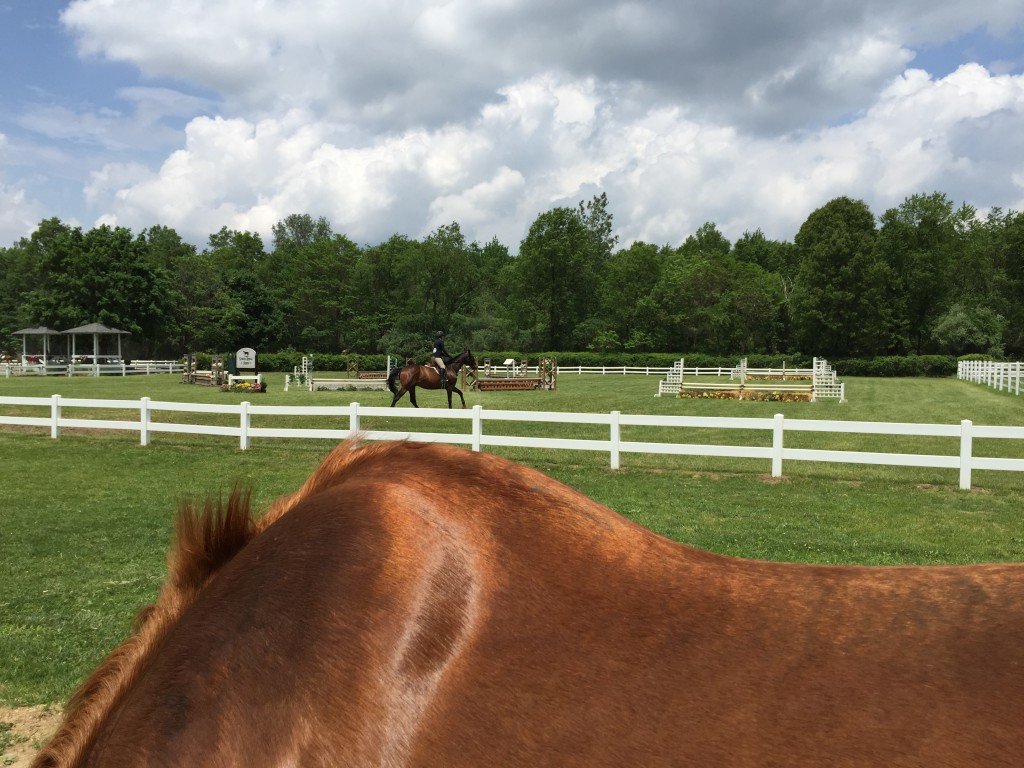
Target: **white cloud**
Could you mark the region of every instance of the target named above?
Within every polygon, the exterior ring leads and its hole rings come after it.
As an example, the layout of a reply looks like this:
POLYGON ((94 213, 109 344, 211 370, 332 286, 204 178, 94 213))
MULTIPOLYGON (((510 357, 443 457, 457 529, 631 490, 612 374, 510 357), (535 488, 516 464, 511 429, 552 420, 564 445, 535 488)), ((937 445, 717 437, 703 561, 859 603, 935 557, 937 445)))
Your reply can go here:
POLYGON ((1024 76, 994 76, 978 66, 966 66, 937 81, 914 69, 894 80, 862 116, 847 124, 792 134, 779 142, 727 126, 695 120, 676 108, 656 108, 637 114, 628 93, 544 75, 506 88, 503 102, 485 107, 473 120, 432 130, 411 130, 359 144, 345 144, 343 130, 298 112, 253 123, 242 119, 198 118, 188 124, 186 146, 169 157, 158 171, 139 178, 140 168, 109 166, 94 178, 89 193, 122 223, 139 228, 159 220, 199 240, 223 225, 269 233, 271 225, 292 212, 326 215, 337 229, 362 242, 378 242, 396 231, 418 237, 451 220, 460 221, 469 236, 484 241, 495 235, 514 248, 535 216, 555 204, 569 204, 606 190, 622 241, 678 242, 705 221, 715 221, 732 238, 758 226, 774 237, 790 239, 811 211, 839 194, 864 198, 878 214, 911 194, 939 190, 983 207, 1020 201, 1024 151, 1014 151, 1024 110, 1024 76))
MULTIPOLYGON (((82 55, 127 63, 146 79, 118 91, 107 105, 48 101, 13 117, 29 153, 16 152, 18 174, 56 177, 83 190, 90 218, 138 227, 167 223, 198 243, 223 226, 269 233, 272 225, 291 212, 324 215, 356 241, 378 242, 396 231, 418 237, 455 219, 477 240, 496 236, 514 248, 537 213, 606 191, 623 244, 635 239, 675 243, 710 219, 732 237, 758 226, 774 237, 791 238, 809 212, 838 194, 865 198, 877 213, 912 193, 938 190, 980 206, 1020 206, 1024 132, 1020 131, 1024 82, 1012 64, 990 70, 969 64, 941 79, 908 67, 922 44, 940 45, 981 27, 1002 35, 1024 24, 1024 3, 1002 0, 971 6, 952 0, 762 3, 739 0, 560 0, 426 0, 422 2, 306 0, 73 0, 60 17, 82 55)), ((22 201, 7 210, 31 210, 20 182, 0 194, 22 201)))
POLYGON ((861 3, 750 3, 745 0, 650 0, 564 0, 554 5, 536 0, 428 0, 418 3, 384 0, 372 3, 330 0, 263 0, 254 6, 251 0, 75 0, 61 16, 83 53, 132 64, 149 76, 183 79, 224 95, 230 113, 256 119, 300 107, 325 120, 358 122, 391 131, 469 120, 504 87, 550 73, 574 81, 643 85, 648 108, 671 99, 712 120, 771 131, 785 131, 811 122, 821 125, 866 107, 884 83, 901 72, 917 43, 940 40, 982 25, 1002 31, 1024 23, 1024 5, 1006 0, 970 5, 948 0, 867 0, 861 3))
POLYGON ((118 90, 117 96, 127 106, 127 110, 106 106, 100 107, 90 106, 74 109, 58 104, 48 103, 28 107, 17 119, 19 126, 47 138, 100 147, 113 151, 136 150, 162 150, 176 143, 180 137, 180 132, 169 124, 167 119, 191 117, 210 108, 211 101, 166 88, 144 87, 131 87, 118 90))
POLYGON ((26 190, 16 183, 12 185, 5 183, 5 162, 7 151, 7 138, 0 133, 0 243, 11 243, 31 233, 42 217, 42 206, 30 197, 26 190))

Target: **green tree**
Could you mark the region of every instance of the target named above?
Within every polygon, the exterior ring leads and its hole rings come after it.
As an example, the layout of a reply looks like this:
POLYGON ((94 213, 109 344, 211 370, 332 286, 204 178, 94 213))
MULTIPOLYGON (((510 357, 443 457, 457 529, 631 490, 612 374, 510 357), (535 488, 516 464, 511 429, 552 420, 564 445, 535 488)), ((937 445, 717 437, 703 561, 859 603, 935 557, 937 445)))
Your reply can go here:
POLYGON ((27 299, 42 281, 37 262, 33 257, 27 238, 23 238, 9 248, 0 248, 0 351, 13 355, 22 353, 22 344, 19 338, 13 337, 12 333, 33 324, 34 317, 27 299))
POLYGON ((800 258, 792 303, 796 340, 804 353, 834 357, 872 356, 889 352, 897 342, 890 287, 896 278, 892 270, 878 255, 875 247, 876 231, 872 213, 863 201, 839 197, 811 213, 798 232, 795 243, 800 258))
POLYGON ((332 230, 329 221, 323 216, 315 220, 308 214, 290 214, 272 227, 273 244, 275 251, 287 245, 291 245, 299 247, 309 246, 318 241, 330 240, 332 236, 332 230))
POLYGON ((67 328, 92 322, 98 322, 131 332, 131 348, 148 356, 156 350, 166 347, 172 324, 170 310, 173 304, 172 282, 166 268, 150 260, 145 240, 123 227, 101 226, 83 234, 80 228, 71 229, 54 218, 43 222, 29 240, 29 249, 38 260, 41 280, 28 298, 35 321, 59 328, 67 328))
POLYGON ((755 264, 771 275, 781 289, 782 299, 778 321, 778 334, 780 347, 784 349, 792 348, 792 312, 791 299, 799 265, 797 249, 793 243, 767 239, 761 230, 757 229, 753 232, 746 231, 736 242, 733 247, 733 255, 739 263, 755 264))
POLYGON ((680 250, 668 263, 653 296, 661 309, 661 324, 667 335, 667 348, 680 351, 699 351, 720 354, 733 354, 756 351, 774 351, 778 344, 779 320, 782 298, 778 279, 755 264, 741 263, 717 247, 704 252, 680 250))
POLYGON ((882 216, 877 245, 881 257, 891 267, 897 281, 896 298, 902 334, 906 336, 914 352, 925 352, 934 321, 946 309, 954 278, 952 267, 957 254, 961 251, 962 241, 951 201, 944 194, 934 193, 929 195, 912 195, 898 207, 887 210, 882 216))
POLYGON ((329 222, 324 217, 314 220, 306 214, 291 214, 273 228, 275 249, 263 259, 260 271, 263 281, 270 289, 283 316, 287 330, 283 343, 290 347, 307 351, 334 352, 352 345, 351 321, 353 310, 353 290, 352 275, 359 256, 359 248, 345 236, 332 234, 329 222))
POLYGON ((577 213, 588 234, 589 243, 588 247, 592 257, 601 264, 610 257, 613 249, 618 241, 618 237, 613 234, 613 217, 608 208, 608 201, 606 193, 602 193, 587 201, 581 201, 578 206, 577 213))
POLYGON ((590 233, 576 210, 558 207, 539 215, 522 241, 516 263, 512 296, 523 309, 522 325, 527 332, 529 351, 572 349, 576 326, 585 321, 596 307, 597 289, 597 264, 591 249, 590 233))
POLYGON ((626 248, 616 251, 609 259, 601 276, 600 291, 601 316, 609 333, 613 333, 632 351, 650 351, 655 343, 658 310, 652 294, 661 277, 663 268, 670 255, 669 249, 638 241, 626 248))
POLYGON ((267 279, 263 270, 267 257, 261 237, 255 233, 225 229, 211 235, 204 257, 215 269, 219 279, 214 305, 216 309, 216 322, 204 333, 204 339, 211 349, 230 350, 249 345, 259 351, 280 349, 287 337, 287 328, 284 311, 272 286, 274 278, 267 279))
POLYGON ((938 318, 933 326, 932 335, 935 346, 939 352, 957 355, 972 353, 982 353, 998 357, 1003 355, 1003 335, 1005 327, 1005 319, 990 308, 976 305, 972 306, 954 304, 949 310, 938 318))
POLYGON ((993 256, 1000 278, 999 291, 1001 295, 1001 305, 1005 308, 1006 328, 1004 336, 1007 352, 1019 356, 1024 354, 1024 212, 1011 212, 1004 214, 1000 211, 989 219, 987 224, 991 233, 993 256))

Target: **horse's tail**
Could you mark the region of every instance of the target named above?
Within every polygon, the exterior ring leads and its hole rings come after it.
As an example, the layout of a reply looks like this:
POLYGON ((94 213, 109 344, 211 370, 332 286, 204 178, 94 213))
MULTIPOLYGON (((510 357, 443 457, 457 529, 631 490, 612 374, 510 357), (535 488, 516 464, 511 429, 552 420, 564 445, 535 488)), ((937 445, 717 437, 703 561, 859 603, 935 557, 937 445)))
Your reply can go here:
POLYGON ((397 394, 398 390, 398 387, 396 383, 401 370, 400 368, 396 367, 390 373, 387 379, 387 387, 393 394, 397 394))

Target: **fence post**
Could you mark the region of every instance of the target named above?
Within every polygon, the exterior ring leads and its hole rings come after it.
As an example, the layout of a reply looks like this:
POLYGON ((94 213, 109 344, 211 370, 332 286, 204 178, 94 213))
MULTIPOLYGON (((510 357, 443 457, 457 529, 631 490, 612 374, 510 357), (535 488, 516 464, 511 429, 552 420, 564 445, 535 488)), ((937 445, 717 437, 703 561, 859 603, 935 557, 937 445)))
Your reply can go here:
POLYGON ((773 426, 772 459, 772 465, 771 474, 773 478, 782 478, 783 447, 784 425, 784 418, 783 414, 775 414, 773 426))
POLYGON ((959 487, 963 490, 970 490, 971 486, 971 468, 972 446, 973 441, 972 434, 972 420, 961 420, 960 468, 960 474, 959 487))
POLYGON ((349 436, 350 438, 356 435, 360 430, 359 402, 350 402, 349 417, 350 422, 349 427, 349 436))
POLYGON ((51 399, 51 438, 56 439, 60 436, 61 400, 60 394, 54 394, 51 399))
POLYGON ((249 447, 249 430, 250 426, 249 401, 243 401, 240 405, 240 450, 247 450, 249 447))
POLYGON ((149 397, 145 396, 141 398, 140 415, 140 443, 143 447, 150 445, 150 411, 149 407, 150 401, 149 397))
POLYGON ((610 412, 610 430, 611 452, 611 469, 616 470, 620 468, 620 454, 619 450, 620 440, 620 411, 615 410, 610 412))
POLYGON ((472 421, 472 450, 476 452, 480 452, 482 448, 482 405, 477 404, 473 406, 472 421))

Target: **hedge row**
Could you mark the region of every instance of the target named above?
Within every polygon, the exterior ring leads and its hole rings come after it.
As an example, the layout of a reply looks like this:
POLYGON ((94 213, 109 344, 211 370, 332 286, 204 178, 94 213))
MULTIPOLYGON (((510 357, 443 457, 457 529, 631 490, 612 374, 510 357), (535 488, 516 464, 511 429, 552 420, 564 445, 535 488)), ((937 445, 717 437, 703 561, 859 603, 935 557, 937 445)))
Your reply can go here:
POLYGON ((850 359, 831 361, 839 376, 908 377, 943 377, 956 375, 958 359, 954 356, 940 355, 921 355, 919 356, 888 356, 869 359, 850 359))
MULTIPOLYGON (((519 351, 504 350, 474 353, 480 366, 486 358, 496 365, 509 358, 526 359, 533 365, 541 357, 554 357, 561 366, 637 366, 668 367, 684 356, 687 367, 732 367, 740 361, 738 356, 691 353, 684 355, 676 353, 609 353, 587 352, 549 352, 526 355, 519 351)), ((958 357, 943 355, 877 357, 872 359, 843 359, 830 361, 840 376, 904 377, 934 376, 952 376, 956 374, 958 357)), ((346 371, 350 360, 357 360, 360 370, 384 370, 387 366, 387 356, 382 354, 315 354, 314 369, 324 371, 346 371)), ((793 368, 810 368, 813 358, 796 352, 770 355, 747 355, 748 366, 752 368, 782 367, 793 368)), ((292 351, 259 354, 260 371, 290 372, 301 363, 303 353, 292 351)), ((211 356, 200 352, 197 362, 201 368, 209 368, 211 356)), ((984 356, 970 355, 958 359, 988 359, 984 356)), ((427 362, 425 353, 417 362, 427 362)))

